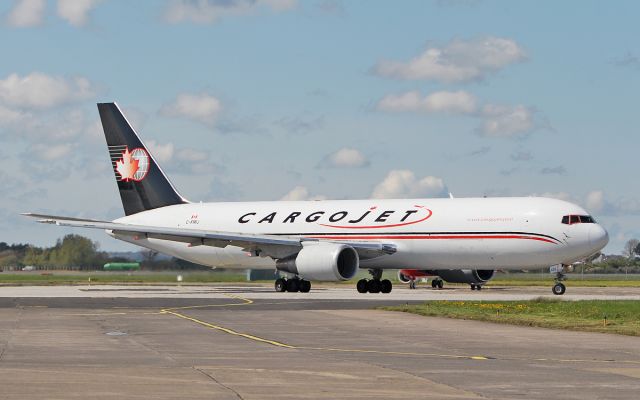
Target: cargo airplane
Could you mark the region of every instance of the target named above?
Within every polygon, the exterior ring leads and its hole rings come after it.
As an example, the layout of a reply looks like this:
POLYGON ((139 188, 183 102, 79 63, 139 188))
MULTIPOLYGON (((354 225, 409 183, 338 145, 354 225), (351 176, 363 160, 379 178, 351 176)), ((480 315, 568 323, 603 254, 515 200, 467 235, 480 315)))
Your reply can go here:
POLYGON ((495 270, 525 270, 556 266, 557 275, 553 293, 564 294, 565 286, 561 283, 566 267, 599 251, 608 243, 608 234, 585 210, 575 204, 555 199, 531 197, 407 199, 380 200, 225 202, 207 203, 187 201, 175 188, 129 122, 115 103, 101 103, 98 108, 125 215, 113 221, 107 221, 26 213, 42 222, 64 226, 102 229, 115 238, 182 259, 211 267, 271 269, 282 274, 275 282, 276 291, 309 292, 312 281, 339 281, 352 279, 361 268, 368 270, 372 278, 359 280, 356 286, 359 293, 389 293, 393 284, 382 276, 382 271, 390 269, 437 277, 436 286, 442 286, 442 280, 469 284, 472 289, 479 289, 493 277, 495 270))

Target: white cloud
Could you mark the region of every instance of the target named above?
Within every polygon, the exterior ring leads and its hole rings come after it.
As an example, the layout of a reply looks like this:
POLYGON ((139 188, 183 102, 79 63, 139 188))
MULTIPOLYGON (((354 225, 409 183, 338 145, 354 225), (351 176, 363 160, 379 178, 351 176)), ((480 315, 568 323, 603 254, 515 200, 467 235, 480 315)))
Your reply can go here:
POLYGON ((599 212, 603 210, 605 206, 604 192, 600 190, 595 190, 588 193, 586 197, 585 204, 586 208, 590 211, 595 212, 599 212))
POLYGON ((534 118, 535 113, 533 109, 522 105, 511 106, 507 106, 487 104, 483 108, 481 113, 484 119, 479 130, 482 135, 496 137, 508 137, 529 132, 533 130, 536 126, 534 118))
POLYGON ((514 161, 529 161, 533 159, 533 155, 528 151, 518 151, 518 152, 511 154, 510 158, 514 161))
POLYGON ((98 5, 101 0, 57 0, 57 15, 61 18, 67 21, 72 25, 77 26, 83 26, 87 24, 90 11, 98 5))
POLYGON ((223 172, 226 169, 222 165, 210 160, 210 154, 207 152, 192 148, 182 148, 177 151, 175 157, 177 162, 173 169, 177 172, 200 175, 205 174, 209 175, 223 172))
POLYGON ((412 171, 408 170, 391 170, 383 181, 376 186, 372 194, 372 198, 401 198, 444 197, 448 196, 448 190, 442 179, 432 176, 428 176, 418 179, 412 171))
POLYGON ((191 162, 198 162, 207 161, 209 158, 209 154, 203 151, 191 148, 182 148, 177 153, 177 157, 179 160, 191 162))
POLYGON ((5 107, 0 104, 0 126, 5 126, 18 123, 20 121, 25 118, 25 114, 22 112, 5 107))
POLYGON ((16 27, 29 27, 41 25, 43 21, 46 4, 46 0, 18 0, 8 14, 6 20, 8 25, 16 27))
POLYGON ((325 200, 327 196, 317 195, 310 195, 309 191, 306 187, 302 186, 297 186, 294 188, 279 200, 286 201, 296 201, 317 200, 325 200))
POLYGON ((25 140, 32 143, 58 143, 71 141, 75 143, 81 140, 92 140, 99 139, 103 142, 102 128, 98 120, 91 113, 90 117, 84 110, 77 108, 59 110, 28 112, 6 108, 0 105, 0 126, 6 129, 0 130, 0 135, 12 141, 25 140))
POLYGON ((178 95, 176 99, 171 103, 165 105, 161 108, 160 113, 166 116, 184 118, 196 121, 209 126, 213 125, 219 112, 222 108, 221 102, 216 98, 205 93, 197 94, 190 94, 184 93, 178 95))
POLYGON ((245 15, 258 12, 262 9, 266 9, 275 12, 282 12, 290 10, 297 6, 297 0, 170 0, 165 11, 165 20, 170 23, 191 22, 203 24, 212 23, 223 17, 245 15))
POLYGON ((507 105, 485 104, 479 107, 475 96, 465 91, 439 91, 423 96, 418 91, 411 91, 396 95, 387 95, 378 102, 376 107, 378 111, 393 112, 411 112, 434 113, 461 114, 480 119, 480 126, 476 129, 481 135, 491 137, 510 137, 527 134, 545 125, 534 108, 521 105, 507 105))
POLYGON ((378 110, 392 112, 401 112, 406 111, 435 113, 439 112, 446 113, 454 113, 469 114, 475 112, 476 108, 476 100, 474 96, 464 91, 454 91, 456 92, 443 91, 435 92, 423 97, 416 91, 412 91, 397 95, 387 95, 379 101, 377 106, 378 110))
POLYGON ((73 144, 69 143, 51 144, 47 144, 37 143, 30 147, 29 155, 34 156, 40 160, 45 161, 52 161, 61 159, 69 156, 73 149, 73 144))
POLYGON ((352 148, 344 147, 324 157, 318 166, 325 167, 350 168, 357 168, 364 167, 369 165, 369 161, 359 150, 352 148))
POLYGON ((510 64, 526 60, 526 52, 512 39, 488 36, 469 40, 454 39, 446 45, 441 47, 429 47, 421 54, 407 62, 402 62, 385 60, 381 61, 373 68, 378 75, 398 79, 421 80, 431 80, 450 83, 484 79, 490 73, 495 72, 510 64))
POLYGON ((562 175, 566 173, 566 169, 564 166, 558 165, 560 166, 550 167, 545 167, 540 170, 540 173, 544 175, 562 175))
POLYGON ((548 192, 540 194, 531 194, 535 196, 555 198, 584 206, 586 210, 593 213, 596 218, 599 216, 636 216, 640 215, 640 200, 633 198, 621 197, 613 200, 609 200, 605 192, 601 190, 592 190, 583 197, 577 196, 573 196, 566 192, 548 192))
POLYGON ((59 105, 73 102, 93 97, 96 93, 96 89, 87 78, 81 77, 66 78, 58 76, 51 76, 38 72, 34 72, 28 75, 20 76, 14 73, 10 75, 5 79, 0 81, 0 102, 13 106, 27 108, 41 109, 54 107, 59 105))
POLYGON ((274 121, 275 125, 285 130, 289 133, 294 135, 305 134, 317 130, 322 129, 325 123, 325 119, 322 115, 315 117, 307 115, 299 115, 301 116, 288 117, 284 117, 274 121))
POLYGON ((169 143, 161 144, 154 140, 150 140, 146 142, 146 143, 151 153, 157 162, 161 163, 169 161, 173 158, 174 152, 174 147, 173 143, 169 143))
POLYGON ((201 175, 206 174, 210 175, 224 171, 224 167, 210 160, 210 154, 204 151, 188 147, 184 148, 177 148, 172 142, 164 143, 159 143, 154 140, 149 140, 146 143, 157 162, 168 171, 182 174, 197 175, 201 175))

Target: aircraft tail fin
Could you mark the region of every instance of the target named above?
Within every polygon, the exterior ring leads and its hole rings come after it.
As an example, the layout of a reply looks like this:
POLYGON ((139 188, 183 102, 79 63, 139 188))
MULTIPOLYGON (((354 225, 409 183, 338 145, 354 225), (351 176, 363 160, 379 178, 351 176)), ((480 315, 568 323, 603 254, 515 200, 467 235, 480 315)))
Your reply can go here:
POLYGON ((171 205, 189 203, 178 192, 166 176, 148 149, 143 143, 116 103, 99 103, 98 108, 107 144, 112 165, 125 213, 127 215, 171 205))

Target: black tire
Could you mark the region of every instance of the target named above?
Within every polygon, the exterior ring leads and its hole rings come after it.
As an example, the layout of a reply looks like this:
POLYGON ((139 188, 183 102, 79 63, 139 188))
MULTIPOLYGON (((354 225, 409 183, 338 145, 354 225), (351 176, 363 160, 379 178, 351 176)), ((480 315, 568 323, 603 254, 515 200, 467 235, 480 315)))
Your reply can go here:
POLYGON ((437 288, 437 280, 433 279, 435 280, 432 280, 431 285, 432 288, 435 289, 437 288))
POLYGON ((290 292, 298 292, 300 288, 298 279, 290 279, 288 280, 287 281, 287 291, 290 292))
POLYGON ((481 285, 477 285, 476 288, 477 292, 478 291, 482 290, 483 286, 481 285))
POLYGON ((444 281, 441 279, 440 279, 437 281, 437 285, 438 289, 442 289, 444 285, 444 281))
POLYGON ((412 279, 409 284, 409 289, 416 289, 416 283, 414 279, 412 279))
POLYGON ((476 289, 476 285, 474 284, 470 284, 470 289, 473 291, 477 290, 476 289))
POLYGON ((562 295, 565 293, 566 289, 565 285, 561 283, 557 283, 553 286, 552 291, 554 295, 562 295))
POLYGON ((306 280, 301 280, 299 283, 299 288, 300 292, 307 293, 310 291, 311 287, 311 282, 310 282, 306 280))
POLYGON ((381 283, 380 281, 376 279, 373 279, 367 282, 367 288, 369 293, 379 293, 381 288, 381 283))
POLYGON ((275 281, 275 285, 274 285, 276 293, 277 292, 285 292, 287 288, 287 284, 285 279, 281 278, 280 278, 275 281))
POLYGON ((385 279, 381 281, 380 286, 381 286, 380 289, 381 293, 389 293, 393 290, 392 289, 393 286, 391 281, 387 279, 385 279))
POLYGON ((367 289, 368 285, 367 286, 368 281, 366 279, 362 279, 358 281, 356 287, 358 292, 361 293, 367 293, 367 289))

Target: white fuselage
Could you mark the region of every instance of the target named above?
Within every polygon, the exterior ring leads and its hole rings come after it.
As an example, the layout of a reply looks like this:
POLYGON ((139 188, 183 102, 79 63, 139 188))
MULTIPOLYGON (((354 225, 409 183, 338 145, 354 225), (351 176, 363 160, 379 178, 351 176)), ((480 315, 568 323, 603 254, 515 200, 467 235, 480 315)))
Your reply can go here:
MULTIPOLYGON (((243 202, 181 204, 142 212, 119 219, 115 222, 161 227, 254 234, 282 235, 292 237, 307 237, 333 241, 379 242, 396 246, 397 252, 361 262, 361 268, 400 269, 457 269, 466 268, 489 269, 530 269, 576 262, 602 249, 608 242, 607 232, 597 223, 562 224, 563 215, 589 215, 580 206, 554 199, 527 197, 523 198, 475 198, 441 199, 377 200, 243 202)), ((135 240, 130 237, 115 235, 120 239, 186 260, 213 267, 238 268, 276 268, 272 258, 252 256, 237 247, 218 248, 209 246, 197 246, 164 240, 142 238, 135 240)))

